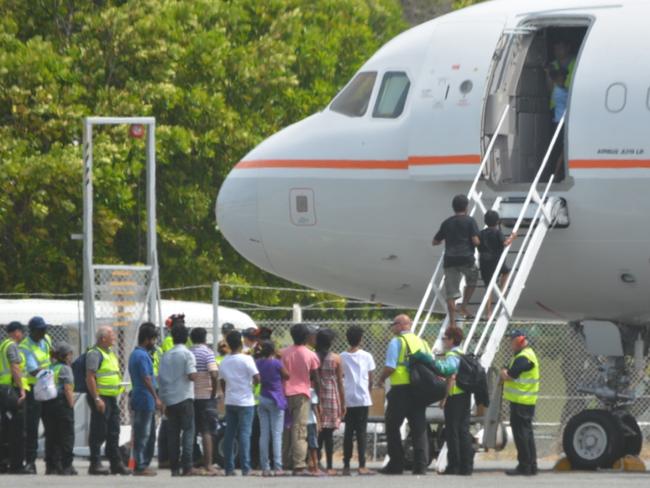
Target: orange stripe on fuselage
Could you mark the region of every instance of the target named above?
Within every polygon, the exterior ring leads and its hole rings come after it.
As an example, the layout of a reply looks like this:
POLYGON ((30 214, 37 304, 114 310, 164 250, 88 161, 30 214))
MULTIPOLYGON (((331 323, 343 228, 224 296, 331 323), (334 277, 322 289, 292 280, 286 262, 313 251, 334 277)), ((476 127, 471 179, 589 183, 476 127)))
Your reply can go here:
POLYGON ((450 155, 448 156, 413 156, 406 160, 342 160, 320 159, 258 160, 241 161, 236 165, 236 169, 271 168, 323 169, 344 169, 367 170, 406 170, 411 165, 438 165, 479 164, 481 158, 477 155, 450 155))
POLYGON ((650 160, 624 160, 610 159, 608 160, 570 160, 569 165, 570 169, 623 169, 646 168, 650 168, 650 160))

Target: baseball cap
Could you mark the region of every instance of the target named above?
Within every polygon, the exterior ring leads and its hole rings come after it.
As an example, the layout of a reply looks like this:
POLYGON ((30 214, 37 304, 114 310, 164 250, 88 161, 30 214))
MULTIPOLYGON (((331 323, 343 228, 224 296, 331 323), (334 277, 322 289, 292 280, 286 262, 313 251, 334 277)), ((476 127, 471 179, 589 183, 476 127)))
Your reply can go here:
POLYGON ((24 326, 19 322, 17 321, 13 321, 6 325, 6 332, 9 333, 19 330, 24 331, 24 326))
POLYGON ((526 333, 519 329, 513 329, 513 330, 507 333, 506 332, 506 337, 512 338, 521 337, 523 337, 522 336, 526 338, 526 333))
POLYGON ((28 323, 28 326, 30 330, 43 330, 47 329, 48 326, 43 318, 39 316, 35 316, 30 319, 28 323))

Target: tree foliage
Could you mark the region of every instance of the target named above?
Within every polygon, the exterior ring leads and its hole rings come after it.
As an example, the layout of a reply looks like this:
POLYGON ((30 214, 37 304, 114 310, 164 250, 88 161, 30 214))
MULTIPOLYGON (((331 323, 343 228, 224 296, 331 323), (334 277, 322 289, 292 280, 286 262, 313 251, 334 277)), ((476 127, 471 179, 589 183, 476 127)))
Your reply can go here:
MULTIPOLYGON (((175 287, 221 280, 229 283, 287 285, 249 264, 232 249, 215 228, 214 206, 218 189, 234 163, 265 137, 323 107, 364 61, 385 42, 405 28, 397 0, 191 0, 93 0, 0 0, 0 171, 0 291, 79 292, 81 284, 81 245, 69 235, 81 231, 82 199, 81 126, 84 115, 150 115, 156 117, 159 257, 162 287, 175 287)), ((97 129, 94 137, 96 262, 145 262, 144 142, 129 137, 124 127, 97 129)), ((289 294, 225 289, 225 297, 269 304, 292 303, 300 298, 289 294)), ((205 289, 175 295, 185 299, 207 299, 210 293, 205 289)), ((315 292, 312 298, 326 299, 315 292)))

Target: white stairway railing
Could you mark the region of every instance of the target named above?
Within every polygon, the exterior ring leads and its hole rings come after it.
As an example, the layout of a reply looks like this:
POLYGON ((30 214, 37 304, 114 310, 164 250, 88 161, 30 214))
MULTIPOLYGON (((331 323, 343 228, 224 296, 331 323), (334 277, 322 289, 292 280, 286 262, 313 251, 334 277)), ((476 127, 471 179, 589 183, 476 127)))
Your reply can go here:
MULTIPOLYGON (((543 160, 525 198, 512 231, 516 235, 533 207, 535 212, 528 225, 515 255, 513 266, 504 287, 500 286, 499 277, 513 244, 511 243, 505 247, 470 327, 466 332, 463 347, 464 352, 471 352, 480 357, 481 364, 487 369, 491 366, 534 264, 544 239, 548 231, 554 224, 563 202, 557 197, 549 197, 548 193, 554 180, 552 174, 539 193, 538 186, 548 164, 555 145, 564 125, 564 115, 554 133, 543 160), (488 298, 497 295, 491 313, 485 322, 480 320, 487 306, 488 298), (481 322, 485 323, 477 340, 478 327, 481 322)), ((414 321, 414 331, 421 336, 424 332, 436 303, 445 309, 446 303, 442 293, 444 281, 444 273, 440 258, 414 321), (425 317, 419 325, 419 320, 432 292, 433 297, 425 317)), ((505 119, 509 107, 506 107, 467 197, 473 202, 472 213, 478 206, 485 214, 486 206, 482 200, 482 193, 477 191, 477 186, 501 125, 505 119)), ((441 326, 433 350, 441 351, 441 339, 449 323, 448 313, 441 326)), ((437 467, 438 471, 445 470, 446 462, 446 444, 442 449, 438 458, 437 467)), ((493 208, 498 208, 501 199, 497 198, 493 208)))

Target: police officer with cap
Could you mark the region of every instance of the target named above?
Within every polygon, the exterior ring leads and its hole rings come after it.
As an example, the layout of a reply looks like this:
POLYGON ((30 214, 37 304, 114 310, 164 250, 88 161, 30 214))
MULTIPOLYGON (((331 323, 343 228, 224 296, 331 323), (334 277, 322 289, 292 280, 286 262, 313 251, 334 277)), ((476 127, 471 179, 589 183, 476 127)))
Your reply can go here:
POLYGON ((20 349, 26 359, 27 381, 30 387, 26 397, 25 448, 25 470, 32 474, 36 474, 36 468, 35 463, 37 455, 39 423, 40 420, 46 421, 43 415, 41 403, 34 398, 33 387, 36 383, 36 375, 42 370, 50 368, 51 364, 50 356, 51 350, 51 344, 46 334, 48 326, 43 318, 39 316, 31 317, 28 323, 29 336, 23 339, 20 344, 20 349))
POLYGON ((503 397, 510 402, 510 423, 518 454, 518 464, 515 469, 506 471, 507 475, 522 475, 527 476, 536 475, 538 470, 537 466, 536 449, 532 424, 539 390, 540 374, 539 363, 536 355, 529 343, 525 333, 518 328, 506 335, 511 339, 511 346, 514 356, 510 363, 509 367, 501 370, 500 377, 504 384, 503 397))
POLYGON ((24 468, 24 405, 26 397, 26 391, 29 387, 25 377, 25 359, 19 349, 18 345, 23 338, 24 329, 21 323, 14 321, 6 325, 7 338, 0 343, 0 472, 8 472, 14 474, 29 474, 24 468))

